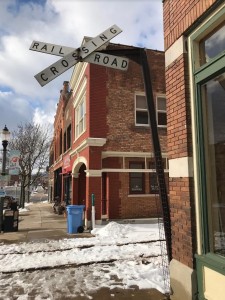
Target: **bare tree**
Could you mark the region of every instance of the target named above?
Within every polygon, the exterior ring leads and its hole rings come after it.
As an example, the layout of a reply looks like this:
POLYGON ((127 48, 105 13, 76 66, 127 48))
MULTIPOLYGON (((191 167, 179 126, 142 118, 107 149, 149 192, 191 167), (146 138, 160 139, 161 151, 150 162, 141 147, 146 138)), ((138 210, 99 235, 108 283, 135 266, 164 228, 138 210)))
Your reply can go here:
POLYGON ((29 202, 30 193, 30 189, 31 185, 35 184, 40 178, 44 173, 48 164, 49 154, 49 148, 50 142, 49 135, 50 131, 49 128, 44 128, 38 125, 31 123, 25 123, 24 125, 20 124, 16 130, 12 132, 12 138, 10 142, 10 149, 16 150, 20 150, 20 168, 21 190, 21 201, 20 205, 24 208, 25 198, 29 202), (27 195, 25 194, 27 189, 27 195))

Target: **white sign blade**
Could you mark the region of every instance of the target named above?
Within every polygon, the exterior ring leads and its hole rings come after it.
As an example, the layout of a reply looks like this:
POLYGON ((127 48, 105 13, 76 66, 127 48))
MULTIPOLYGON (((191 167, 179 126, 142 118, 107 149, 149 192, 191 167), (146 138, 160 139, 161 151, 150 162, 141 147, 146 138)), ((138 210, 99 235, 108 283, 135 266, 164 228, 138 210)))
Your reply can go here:
MULTIPOLYGON (((111 55, 102 53, 103 52, 94 52, 89 55, 85 57, 82 61, 92 63, 99 65, 105 66, 121 70, 127 70, 129 61, 128 59, 111 55)), ((31 45, 30 50, 31 50, 48 54, 50 54, 64 57, 64 55, 76 50, 76 49, 70 47, 57 45, 53 44, 35 41, 33 41, 31 45)))
POLYGON ((75 50, 74 51, 65 56, 61 59, 54 63, 53 64, 34 76, 41 86, 43 86, 45 85, 66 71, 76 64, 80 61, 80 58, 79 51, 75 50))
POLYGON ((83 59, 84 58, 94 51, 101 47, 104 44, 123 31, 116 25, 113 25, 108 29, 103 32, 96 37, 87 42, 82 46, 81 47, 80 55, 83 59))
POLYGON ((44 53, 49 54, 60 56, 64 56, 63 57, 68 54, 75 50, 75 48, 58 45, 54 44, 46 43, 38 41, 33 41, 29 49, 30 50, 44 53))
POLYGON ((81 60, 83 58, 87 56, 92 52, 97 49, 117 35, 123 31, 118 27, 119 26, 114 25, 93 39, 92 39, 86 43, 80 48, 73 51, 66 55, 61 59, 36 75, 34 76, 42 87, 66 71, 81 60))
POLYGON ((93 52, 95 53, 91 53, 89 56, 85 57, 84 61, 87 62, 96 64, 112 68, 126 71, 128 69, 128 65, 129 61, 128 59, 107 54, 99 52, 93 52))

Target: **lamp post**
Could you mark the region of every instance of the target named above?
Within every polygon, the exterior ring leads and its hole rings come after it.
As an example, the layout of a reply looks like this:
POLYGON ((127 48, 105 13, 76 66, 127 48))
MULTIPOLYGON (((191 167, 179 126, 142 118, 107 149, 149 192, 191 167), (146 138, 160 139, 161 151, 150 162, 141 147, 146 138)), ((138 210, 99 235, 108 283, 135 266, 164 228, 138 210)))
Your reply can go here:
POLYGON ((5 126, 1 133, 2 137, 3 154, 2 167, 2 175, 6 175, 6 156, 8 143, 10 139, 10 133, 8 129, 5 124, 5 126))
MULTIPOLYGON (((8 129, 5 124, 5 126, 3 130, 2 130, 1 134, 3 149, 2 167, 2 171, 1 175, 6 175, 6 157, 8 142, 10 138, 10 133, 8 129)), ((3 209, 4 197, 0 197, 0 234, 3 229, 3 209)))

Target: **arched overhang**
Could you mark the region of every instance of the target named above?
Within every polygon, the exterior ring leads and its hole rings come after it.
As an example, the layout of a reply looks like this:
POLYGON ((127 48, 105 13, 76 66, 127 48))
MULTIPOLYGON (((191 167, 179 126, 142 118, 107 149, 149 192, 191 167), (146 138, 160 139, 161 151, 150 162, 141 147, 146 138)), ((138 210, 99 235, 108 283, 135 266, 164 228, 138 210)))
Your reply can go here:
POLYGON ((86 167, 87 170, 87 161, 85 157, 81 156, 77 158, 74 162, 72 168, 72 176, 74 177, 78 177, 79 171, 80 168, 83 163, 86 167))

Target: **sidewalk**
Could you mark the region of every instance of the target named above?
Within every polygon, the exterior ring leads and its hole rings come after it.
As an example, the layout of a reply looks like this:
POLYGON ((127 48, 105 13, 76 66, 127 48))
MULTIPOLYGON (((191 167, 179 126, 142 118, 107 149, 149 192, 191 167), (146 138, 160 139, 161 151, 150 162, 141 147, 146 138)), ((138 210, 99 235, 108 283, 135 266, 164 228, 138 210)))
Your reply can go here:
POLYGON ((58 215, 54 213, 52 208, 52 204, 45 202, 37 202, 39 203, 30 204, 28 207, 29 211, 25 211, 19 212, 19 217, 18 232, 6 232, 0 234, 0 242, 9 243, 27 242, 40 240, 53 239, 58 239, 78 237, 91 237, 91 233, 87 232, 75 234, 67 234, 67 222, 66 218, 62 215, 58 215))
MULTIPOLYGON (((71 238, 78 237, 76 238, 89 237, 93 236, 88 232, 81 233, 75 234, 67 234, 67 222, 66 218, 62 215, 58 215, 53 212, 52 205, 46 202, 47 203, 38 202, 28 206, 29 211, 24 211, 20 212, 19 219, 19 224, 17 232, 9 232, 0 234, 0 243, 10 244, 14 243, 38 241, 43 241, 47 239, 56 239, 71 238)), ((92 293, 92 299, 95 300, 101 299, 102 300, 107 300, 112 299, 111 293, 114 293, 114 300, 129 300, 131 299, 136 300, 164 300, 168 299, 165 295, 161 294, 158 290, 154 289, 140 290, 136 288, 125 289, 115 288, 117 289, 102 288, 92 293)), ((77 300, 86 299, 88 298, 81 296, 73 298, 77 300)))

